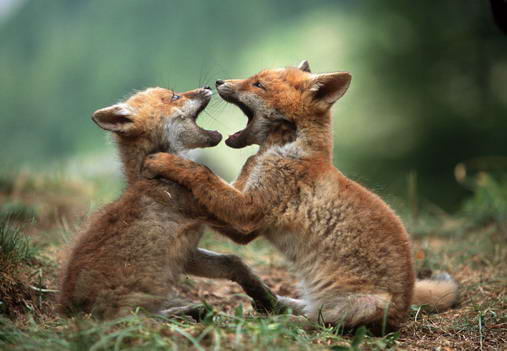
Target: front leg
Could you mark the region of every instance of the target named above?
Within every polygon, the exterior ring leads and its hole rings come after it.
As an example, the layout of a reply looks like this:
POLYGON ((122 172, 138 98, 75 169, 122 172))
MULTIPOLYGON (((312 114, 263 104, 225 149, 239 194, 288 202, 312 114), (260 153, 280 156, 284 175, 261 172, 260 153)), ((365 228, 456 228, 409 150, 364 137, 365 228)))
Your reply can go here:
POLYGON ((239 284, 248 296, 252 298, 255 309, 259 312, 273 312, 279 310, 278 299, 262 281, 238 256, 221 254, 199 248, 195 248, 185 266, 186 273, 202 277, 217 279, 227 279, 235 282, 239 284))
POLYGON ((243 166, 238 177, 232 184, 233 187, 241 191, 243 191, 252 170, 255 167, 256 163, 257 155, 251 155, 247 160, 243 166))
POLYGON ((209 225, 212 229, 223 235, 227 237, 231 240, 240 245, 246 245, 257 238, 261 234, 257 231, 246 234, 247 233, 242 233, 230 227, 221 226, 217 225, 209 225))
POLYGON ((251 192, 243 193, 228 184, 206 167, 192 161, 184 159, 172 154, 164 153, 156 153, 147 157, 144 163, 143 175, 150 177, 154 177, 158 176, 177 182, 190 189, 195 198, 207 208, 211 213, 224 222, 240 232, 249 233, 260 227, 260 221, 264 218, 263 207, 263 194, 251 192))

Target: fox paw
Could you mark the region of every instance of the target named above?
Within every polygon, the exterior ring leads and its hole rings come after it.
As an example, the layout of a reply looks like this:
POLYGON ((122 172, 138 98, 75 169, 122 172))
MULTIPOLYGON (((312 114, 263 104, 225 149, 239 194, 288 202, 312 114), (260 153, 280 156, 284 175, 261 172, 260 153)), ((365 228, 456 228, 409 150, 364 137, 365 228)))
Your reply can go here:
POLYGON ((159 152, 160 153, 151 154, 146 157, 144 161, 143 167, 141 172, 144 178, 152 179, 162 175, 161 173, 165 170, 172 161, 173 155, 167 153, 159 152))
POLYGON ((253 308, 257 313, 264 314, 284 314, 288 312, 288 307, 282 303, 277 300, 276 296, 271 296, 266 299, 262 299, 252 300, 251 304, 253 308))
POLYGON ((184 183, 186 177, 190 174, 194 175, 199 171, 206 172, 210 170, 199 164, 172 154, 162 152, 148 155, 145 159, 142 171, 143 176, 150 179, 160 177, 181 183, 184 183))

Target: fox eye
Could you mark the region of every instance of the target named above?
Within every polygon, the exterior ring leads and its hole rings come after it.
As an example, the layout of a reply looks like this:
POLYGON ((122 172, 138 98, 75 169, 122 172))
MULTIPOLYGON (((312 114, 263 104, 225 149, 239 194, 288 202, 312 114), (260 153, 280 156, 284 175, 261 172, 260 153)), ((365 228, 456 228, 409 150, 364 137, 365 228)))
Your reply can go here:
POLYGON ((171 101, 175 101, 179 99, 180 99, 181 96, 174 94, 173 96, 172 94, 171 101))
POLYGON ((261 89, 266 90, 264 86, 260 81, 256 81, 253 85, 254 86, 261 89))

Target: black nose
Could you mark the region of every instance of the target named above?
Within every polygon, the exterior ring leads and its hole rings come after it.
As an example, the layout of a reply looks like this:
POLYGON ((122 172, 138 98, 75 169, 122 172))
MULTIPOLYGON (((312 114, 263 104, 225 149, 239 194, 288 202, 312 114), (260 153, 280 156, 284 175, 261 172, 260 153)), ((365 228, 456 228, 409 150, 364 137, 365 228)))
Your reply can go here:
POLYGON ((211 90, 213 89, 209 86, 204 86, 203 89, 211 90))
POLYGON ((225 82, 222 80, 218 80, 217 79, 216 84, 217 87, 224 84, 225 82))

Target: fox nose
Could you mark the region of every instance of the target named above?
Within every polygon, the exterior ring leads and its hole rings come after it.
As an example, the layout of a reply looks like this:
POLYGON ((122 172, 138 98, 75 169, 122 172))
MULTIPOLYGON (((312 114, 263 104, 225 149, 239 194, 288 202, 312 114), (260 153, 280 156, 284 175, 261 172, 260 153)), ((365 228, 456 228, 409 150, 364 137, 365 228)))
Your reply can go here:
POLYGON ((213 89, 209 86, 204 86, 203 89, 210 90, 211 90, 213 89))
POLYGON ((218 80, 217 79, 216 84, 217 87, 224 84, 225 82, 222 80, 218 80))

